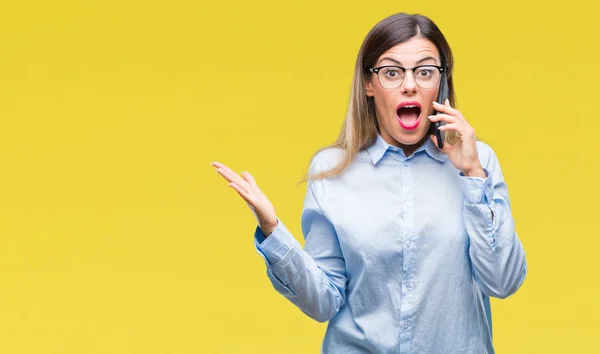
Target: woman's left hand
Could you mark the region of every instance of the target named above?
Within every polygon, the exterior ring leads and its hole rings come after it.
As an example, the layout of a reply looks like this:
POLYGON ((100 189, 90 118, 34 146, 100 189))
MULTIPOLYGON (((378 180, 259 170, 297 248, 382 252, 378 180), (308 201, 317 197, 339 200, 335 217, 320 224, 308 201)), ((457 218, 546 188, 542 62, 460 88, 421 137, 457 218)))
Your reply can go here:
MULTIPOLYGON (((440 113, 428 117, 432 123, 439 121, 443 121, 446 123, 439 129, 446 132, 452 131, 458 136, 457 141, 453 144, 449 144, 446 139, 442 151, 446 153, 453 165, 462 172, 465 176, 486 178, 486 176, 480 162, 476 146, 475 131, 461 114, 459 110, 455 109, 450 106, 449 100, 446 100, 444 106, 434 101, 434 109, 440 113)), ((437 138, 433 135, 431 137, 437 148, 437 138)))

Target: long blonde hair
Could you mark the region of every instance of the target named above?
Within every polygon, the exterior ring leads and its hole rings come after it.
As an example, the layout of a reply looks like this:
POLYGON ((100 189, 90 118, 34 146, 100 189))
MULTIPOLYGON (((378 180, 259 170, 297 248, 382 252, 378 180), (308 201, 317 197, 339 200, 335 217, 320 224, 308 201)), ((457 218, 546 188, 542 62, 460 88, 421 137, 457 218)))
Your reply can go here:
POLYGON ((324 150, 335 148, 343 150, 342 158, 336 166, 330 169, 307 177, 309 179, 321 179, 335 176, 343 172, 352 162, 360 152, 374 143, 379 132, 376 116, 374 99, 366 95, 365 85, 369 75, 373 74, 368 70, 373 67, 382 54, 393 47, 417 36, 423 37, 431 41, 437 48, 441 56, 442 66, 446 67, 449 90, 449 100, 454 107, 455 97, 452 77, 453 57, 450 48, 445 38, 433 21, 423 15, 399 13, 388 17, 376 24, 366 36, 358 53, 353 76, 350 98, 347 113, 341 130, 335 142, 318 150, 315 155, 324 150))

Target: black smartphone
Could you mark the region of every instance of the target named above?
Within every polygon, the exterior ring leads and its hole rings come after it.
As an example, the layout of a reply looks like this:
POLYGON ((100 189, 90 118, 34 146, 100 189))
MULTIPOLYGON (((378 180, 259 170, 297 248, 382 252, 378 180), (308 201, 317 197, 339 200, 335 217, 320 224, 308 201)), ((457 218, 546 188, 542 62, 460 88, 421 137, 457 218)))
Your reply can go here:
MULTIPOLYGON (((440 86, 438 94, 436 101, 437 102, 443 105, 445 101, 449 95, 449 90, 448 83, 445 70, 441 74, 440 86)), ((437 139, 439 149, 443 149, 445 137, 445 132, 438 129, 446 123, 439 121, 431 124, 430 135, 435 135, 437 139)), ((436 114, 440 113, 437 110, 435 113, 436 114)))

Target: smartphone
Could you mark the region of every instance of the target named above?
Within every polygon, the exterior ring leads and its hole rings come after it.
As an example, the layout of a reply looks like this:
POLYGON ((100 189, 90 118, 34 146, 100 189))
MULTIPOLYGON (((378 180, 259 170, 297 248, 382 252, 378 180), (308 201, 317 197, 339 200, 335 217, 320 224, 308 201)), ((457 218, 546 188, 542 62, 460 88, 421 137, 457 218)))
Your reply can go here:
MULTIPOLYGON (((449 91, 448 82, 445 71, 442 71, 441 76, 439 92, 436 101, 437 102, 443 105, 445 101, 449 95, 449 91)), ((442 149, 444 145, 445 137, 445 132, 438 129, 446 123, 439 121, 431 124, 430 135, 435 135, 437 139, 438 148, 442 149)), ((437 110, 435 113, 436 114, 440 113, 437 110)))

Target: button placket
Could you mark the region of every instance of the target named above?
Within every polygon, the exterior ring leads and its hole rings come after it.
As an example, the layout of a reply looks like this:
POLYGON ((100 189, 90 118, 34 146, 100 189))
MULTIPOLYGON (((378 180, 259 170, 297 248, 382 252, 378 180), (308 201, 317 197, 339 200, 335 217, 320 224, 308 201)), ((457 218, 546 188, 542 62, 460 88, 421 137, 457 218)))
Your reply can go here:
POLYGON ((407 350, 410 345, 410 339, 412 336, 412 320, 416 310, 414 302, 414 274, 415 268, 414 249, 415 245, 412 239, 414 236, 414 218, 415 214, 413 205, 414 195, 414 179, 410 165, 413 163, 406 160, 402 162, 401 174, 402 178, 402 199, 401 203, 403 224, 402 240, 403 250, 403 262, 401 290, 402 294, 402 298, 400 312, 400 325, 402 329, 400 335, 401 351, 407 350))

